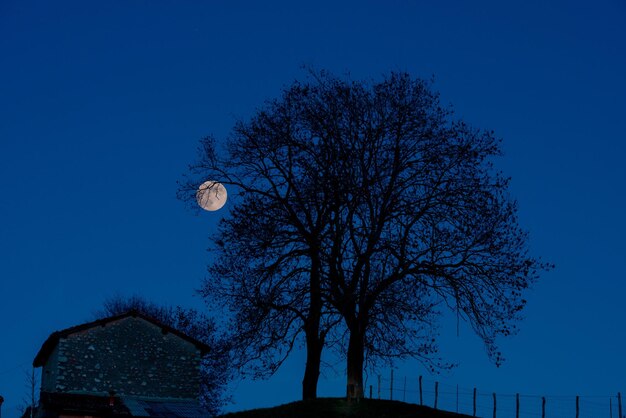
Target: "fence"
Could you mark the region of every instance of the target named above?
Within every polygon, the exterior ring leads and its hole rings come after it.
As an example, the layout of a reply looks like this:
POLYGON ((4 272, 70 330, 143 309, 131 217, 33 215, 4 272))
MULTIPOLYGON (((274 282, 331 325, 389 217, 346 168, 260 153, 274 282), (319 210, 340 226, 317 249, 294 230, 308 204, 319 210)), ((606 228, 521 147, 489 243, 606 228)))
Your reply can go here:
POLYGON ((456 412, 472 416, 488 418, 523 418, 527 417, 558 418, 564 417, 571 418, 626 418, 623 413, 621 394, 601 396, 583 396, 579 395, 563 396, 549 396, 514 394, 502 394, 481 392, 478 388, 465 388, 440 382, 420 376, 411 378, 395 376, 392 370, 387 378, 378 374, 375 378, 375 382, 365 388, 367 397, 396 400, 428 406, 437 409, 456 412))

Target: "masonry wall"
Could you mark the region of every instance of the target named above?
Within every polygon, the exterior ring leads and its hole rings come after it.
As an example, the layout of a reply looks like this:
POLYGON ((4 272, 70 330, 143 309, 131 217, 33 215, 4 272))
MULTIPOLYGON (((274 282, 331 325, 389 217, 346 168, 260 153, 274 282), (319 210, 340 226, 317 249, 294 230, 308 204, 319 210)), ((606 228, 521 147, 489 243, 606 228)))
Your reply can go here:
POLYGON ((51 392, 55 390, 56 383, 58 375, 58 354, 59 350, 57 345, 52 351, 48 358, 46 365, 42 369, 41 386, 41 390, 51 392))
MULTIPOLYGON (((200 352, 193 344, 175 335, 168 333, 164 334, 161 328, 140 318, 127 317, 120 320, 73 334, 59 341, 55 391, 101 394, 107 394, 112 391, 119 395, 129 395, 172 398, 198 398, 199 382, 200 352)), ((44 368, 51 367, 52 355, 44 368)))

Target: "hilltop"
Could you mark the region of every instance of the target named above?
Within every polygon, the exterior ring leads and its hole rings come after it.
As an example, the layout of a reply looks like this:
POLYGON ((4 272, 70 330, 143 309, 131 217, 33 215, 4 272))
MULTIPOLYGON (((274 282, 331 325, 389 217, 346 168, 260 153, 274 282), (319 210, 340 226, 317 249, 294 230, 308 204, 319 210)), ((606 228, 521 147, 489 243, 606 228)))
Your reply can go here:
POLYGON ((451 412, 436 410, 429 407, 397 401, 369 399, 363 399, 357 403, 350 403, 343 398, 322 398, 311 401, 300 401, 269 408, 264 408, 226 414, 219 416, 225 418, 462 418, 471 416, 451 412))

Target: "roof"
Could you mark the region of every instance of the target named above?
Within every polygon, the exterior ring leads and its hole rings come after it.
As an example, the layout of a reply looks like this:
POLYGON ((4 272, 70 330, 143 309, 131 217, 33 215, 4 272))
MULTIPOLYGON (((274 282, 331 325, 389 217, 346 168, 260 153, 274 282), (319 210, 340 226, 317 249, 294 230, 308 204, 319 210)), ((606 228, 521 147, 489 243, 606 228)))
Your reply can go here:
POLYGON ((53 332, 42 345, 33 362, 33 367, 40 367, 44 365, 61 338, 65 338, 75 333, 97 327, 104 326, 109 323, 129 317, 139 318, 151 323, 161 328, 166 333, 170 333, 177 336, 182 339, 187 341, 194 345, 200 350, 203 355, 210 351, 210 347, 204 343, 178 330, 140 312, 136 310, 131 310, 121 314, 100 319, 61 330, 53 332))
POLYGON ((42 391, 40 395, 40 406, 43 411, 42 417, 54 417, 62 414, 79 415, 106 416, 131 416, 130 410, 123 404, 121 398, 115 397, 81 394, 61 393, 54 393, 42 391))
POLYGON ((42 417, 53 418, 62 415, 85 415, 109 417, 177 418, 207 418, 210 414, 194 399, 147 398, 123 396, 106 396, 66 393, 59 393, 41 392, 42 417))
POLYGON ((204 418, 208 416, 208 412, 199 405, 198 401, 194 400, 155 399, 146 398, 122 397, 122 401, 129 410, 132 416, 137 417, 152 417, 175 418, 204 418))

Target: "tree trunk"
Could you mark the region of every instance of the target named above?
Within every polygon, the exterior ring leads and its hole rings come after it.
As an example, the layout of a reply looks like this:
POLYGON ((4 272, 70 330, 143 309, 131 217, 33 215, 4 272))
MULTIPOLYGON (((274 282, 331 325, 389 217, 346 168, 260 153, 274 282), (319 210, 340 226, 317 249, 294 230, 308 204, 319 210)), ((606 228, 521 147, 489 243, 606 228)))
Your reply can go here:
POLYGON ((361 327, 358 325, 350 328, 350 334, 347 355, 347 399, 358 399, 363 398, 364 394, 363 389, 363 376, 364 354, 364 335, 361 327))
POLYGON ((323 341, 319 338, 317 333, 306 333, 306 342, 307 356, 304 377, 302 383, 302 399, 306 400, 317 399, 317 385, 320 372, 321 356, 323 345, 323 341))
POLYGON ((320 323, 322 312, 322 304, 320 288, 320 273, 319 262, 317 258, 313 255, 310 276, 310 307, 304 327, 306 341, 307 357, 304 376, 302 383, 302 396, 303 400, 317 399, 317 386, 320 372, 321 360, 321 355, 324 343, 324 338, 320 336, 320 323))

